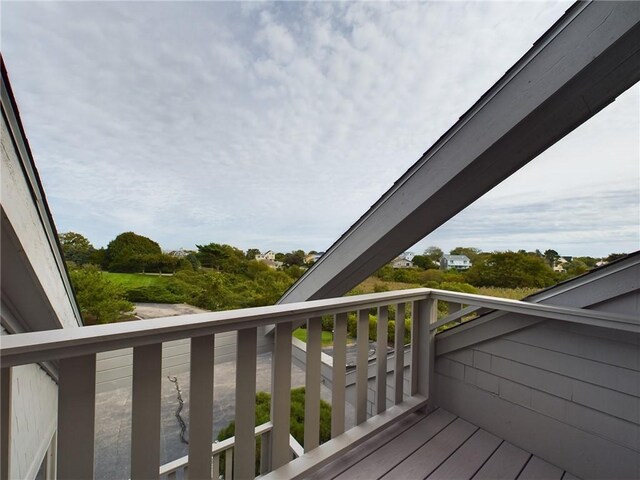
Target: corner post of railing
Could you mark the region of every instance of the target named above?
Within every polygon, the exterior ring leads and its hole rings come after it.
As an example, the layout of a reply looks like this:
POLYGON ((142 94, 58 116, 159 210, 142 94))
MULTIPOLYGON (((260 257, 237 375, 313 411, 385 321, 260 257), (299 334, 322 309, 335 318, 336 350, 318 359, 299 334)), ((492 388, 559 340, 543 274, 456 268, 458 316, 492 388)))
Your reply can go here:
POLYGON ((436 331, 430 327, 437 322, 437 300, 430 295, 424 299, 415 301, 412 306, 412 321, 411 334, 412 346, 411 353, 412 357, 411 368, 411 395, 418 394, 428 398, 432 405, 435 381, 434 372, 435 348, 435 335, 436 331))

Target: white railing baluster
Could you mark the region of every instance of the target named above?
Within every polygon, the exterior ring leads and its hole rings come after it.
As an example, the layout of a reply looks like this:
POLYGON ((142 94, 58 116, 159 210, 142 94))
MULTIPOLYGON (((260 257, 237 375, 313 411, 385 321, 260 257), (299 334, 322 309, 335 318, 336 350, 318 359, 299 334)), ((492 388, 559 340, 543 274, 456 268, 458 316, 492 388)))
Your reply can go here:
POLYGON ((273 429, 271 437, 272 449, 272 468, 276 469, 290 461, 291 457, 289 450, 291 383, 291 375, 292 327, 291 322, 276 324, 272 365, 272 385, 271 420, 273 424, 273 429))
POLYGON ((368 358, 369 336, 369 318, 368 309, 362 309, 358 311, 357 330, 357 346, 356 369, 356 426, 366 421, 367 415, 367 400, 368 378, 368 358))
POLYGON ((12 400, 12 368, 2 368, 0 371, 0 480, 8 480, 10 476, 11 440, 12 410, 11 404, 12 400))
POLYGON ((399 404, 403 401, 404 389, 404 347, 405 325, 405 303, 401 303, 396 305, 395 324, 395 340, 394 342, 395 358, 394 379, 395 383, 394 391, 395 397, 395 404, 399 404))
MULTIPOLYGON (((255 478, 255 438, 254 434, 255 422, 256 369, 257 337, 256 327, 238 330, 236 377, 236 401, 235 424, 235 451, 234 468, 237 479, 255 478)), ((229 478, 225 473, 225 478, 229 478)))
POLYGON ((307 337, 305 395, 304 443, 305 453, 319 446, 320 408, 321 357, 321 324, 322 320, 319 318, 312 318, 307 321, 307 337))
POLYGON ((58 416, 58 449, 57 478, 61 480, 93 478, 94 458, 95 393, 96 359, 96 354, 91 354, 59 360, 58 416))
POLYGON ((132 407, 131 436, 131 479, 159 478, 160 452, 160 432, 162 343, 143 346, 134 347, 133 352, 132 407))
POLYGON ((388 306, 383 306, 378 308, 376 359, 377 368, 376 385, 376 412, 379 414, 386 410, 386 396, 387 374, 387 361, 388 327, 388 306))
POLYGON ((189 447, 189 468, 193 478, 202 479, 211 478, 211 442, 213 430, 213 414, 214 362, 214 335, 191 338, 190 367, 189 447))
POLYGON ((345 402, 346 380, 346 350, 347 328, 347 313, 341 313, 334 316, 333 353, 332 380, 332 404, 331 427, 331 437, 333 438, 345 432, 345 402))

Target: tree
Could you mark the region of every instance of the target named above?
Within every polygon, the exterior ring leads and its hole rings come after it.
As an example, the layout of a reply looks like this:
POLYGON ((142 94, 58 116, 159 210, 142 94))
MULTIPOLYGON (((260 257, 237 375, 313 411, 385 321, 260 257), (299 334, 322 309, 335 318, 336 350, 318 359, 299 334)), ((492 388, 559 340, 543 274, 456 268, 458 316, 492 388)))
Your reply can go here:
POLYGON ((554 271, 546 264, 544 260, 534 255, 525 254, 514 252, 499 252, 494 253, 474 264, 465 274, 467 282, 475 286, 488 286, 509 288, 528 287, 546 287, 555 284, 554 271))
POLYGON ((463 255, 467 256, 470 260, 473 265, 479 258, 482 253, 480 249, 472 247, 456 247, 450 251, 450 255, 463 255))
POLYGON ((91 257, 95 250, 87 238, 80 234, 75 232, 68 232, 59 234, 59 238, 65 261, 72 262, 78 265, 84 265, 90 262, 91 257))
POLYGON ((286 266, 290 266, 295 265, 300 266, 304 265, 304 261, 305 255, 304 251, 300 250, 296 250, 291 252, 284 255, 283 262, 286 266))
POLYGON ((544 257, 548 265, 552 268, 555 266, 555 262, 557 261, 560 256, 559 256, 558 252, 552 249, 547 249, 544 253, 544 257))
POLYGON ((243 265, 246 261, 245 256, 243 251, 227 244, 210 243, 206 245, 196 245, 198 251, 196 255, 203 266, 230 273, 241 273, 243 265))
POLYGON ((430 268, 434 268, 434 264, 432 259, 428 256, 424 255, 415 255, 412 260, 412 263, 417 267, 421 268, 425 270, 430 268))
POLYGON ((87 265, 83 267, 75 267, 70 270, 70 276, 83 319, 87 325, 109 323, 117 321, 131 313, 134 307, 132 303, 126 300, 124 290, 120 286, 108 281, 95 265, 87 265))
POLYGON ((625 253, 613 253, 604 259, 604 260, 609 263, 624 257, 628 255, 625 253))
POLYGON ((145 256, 150 255, 160 255, 162 252, 158 243, 146 237, 130 232, 126 232, 119 235, 107 245, 106 254, 107 269, 112 272, 142 272, 145 266, 145 256))
POLYGON ((443 252, 439 247, 435 246, 431 246, 424 250, 424 255, 433 261, 438 262, 442 256, 443 252))
POLYGON ((256 255, 260 254, 260 250, 255 248, 251 248, 247 250, 245 257, 248 260, 254 260, 256 256, 256 255))

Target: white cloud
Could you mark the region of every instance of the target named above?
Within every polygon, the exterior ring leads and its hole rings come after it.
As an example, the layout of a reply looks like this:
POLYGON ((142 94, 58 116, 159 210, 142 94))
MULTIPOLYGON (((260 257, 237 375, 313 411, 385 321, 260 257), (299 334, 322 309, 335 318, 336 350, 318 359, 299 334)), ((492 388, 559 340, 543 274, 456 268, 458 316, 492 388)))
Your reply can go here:
MULTIPOLYGON (((3 52, 26 128, 59 230, 80 231, 101 246, 122 231, 131 230, 150 236, 169 249, 212 241, 265 249, 327 249, 448 127, 488 89, 565 10, 570 3, 424 2, 335 2, 16 3, 4 2, 2 36, 3 52)), ((638 96, 637 88, 605 111, 583 127, 575 142, 567 138, 478 202, 488 225, 502 214, 488 205, 526 205, 516 195, 540 197, 545 191, 569 200, 586 188, 597 193, 637 190, 638 96)), ((505 232, 492 236, 484 229, 481 236, 464 237, 486 249, 505 248, 505 232)), ((461 230, 447 230, 448 224, 435 234, 455 247, 461 230)), ((538 204, 536 212, 544 225, 557 215, 538 204)), ((562 242, 569 234, 549 231, 549 242, 562 242)), ((621 226, 598 213, 609 230, 621 226)), ((631 231, 624 249, 630 250, 635 240, 631 231)), ((589 239, 577 236, 575 242, 589 245, 589 239)), ((627 225, 637 225, 637 219, 627 219, 627 225)), ((519 241, 516 229, 508 237, 519 241)))

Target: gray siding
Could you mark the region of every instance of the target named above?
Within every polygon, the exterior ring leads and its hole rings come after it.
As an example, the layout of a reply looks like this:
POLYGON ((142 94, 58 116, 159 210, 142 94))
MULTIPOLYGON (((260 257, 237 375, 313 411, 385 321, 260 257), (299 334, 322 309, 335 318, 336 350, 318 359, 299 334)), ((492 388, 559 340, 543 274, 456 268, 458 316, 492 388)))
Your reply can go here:
MULTIPOLYGON (((441 356, 436 359, 436 398, 440 406, 583 478, 640 478, 640 335, 549 320, 518 331, 441 356)), ((600 309, 628 314, 639 313, 640 292, 635 291, 601 302, 596 306, 600 309)))

